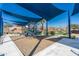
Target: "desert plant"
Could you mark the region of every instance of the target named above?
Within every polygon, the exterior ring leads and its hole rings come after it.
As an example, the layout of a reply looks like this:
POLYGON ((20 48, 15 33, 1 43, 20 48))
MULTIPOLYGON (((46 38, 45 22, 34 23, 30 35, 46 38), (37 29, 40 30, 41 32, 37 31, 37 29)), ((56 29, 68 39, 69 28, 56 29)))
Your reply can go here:
POLYGON ((67 33, 63 32, 63 35, 67 35, 67 33))
POLYGON ((55 32, 53 31, 50 32, 51 35, 55 35, 55 32))
POLYGON ((75 39, 76 37, 77 36, 72 36, 72 39, 75 39))
POLYGON ((62 31, 58 31, 58 34, 63 34, 63 32, 62 31))

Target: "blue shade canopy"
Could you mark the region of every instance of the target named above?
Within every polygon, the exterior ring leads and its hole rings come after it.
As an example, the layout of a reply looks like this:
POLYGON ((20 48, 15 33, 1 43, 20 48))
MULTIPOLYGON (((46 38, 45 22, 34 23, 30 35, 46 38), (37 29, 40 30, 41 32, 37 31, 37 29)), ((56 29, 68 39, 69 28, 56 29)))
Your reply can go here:
POLYGON ((72 15, 74 15, 78 13, 79 13, 79 4, 76 3, 74 7, 74 9, 72 15))
POLYGON ((26 25, 27 23, 27 21, 22 20, 24 19, 17 18, 11 15, 7 14, 3 12, 3 16, 2 14, 3 20, 4 22, 12 24, 10 23, 14 24, 21 25, 26 25))
POLYGON ((6 19, 8 21, 12 21, 14 23, 21 24, 23 24, 21 25, 26 24, 32 21, 37 22, 41 20, 42 18, 46 18, 44 19, 49 20, 55 17, 64 12, 64 11, 59 9, 54 6, 52 5, 54 4, 46 3, 28 3, 30 4, 27 3, 23 4, 25 3, 21 4, 23 3, 19 4, 7 3, 6 4, 2 4, 0 8, 3 12, 4 13, 3 16, 4 21, 6 19))
POLYGON ((26 4, 22 3, 18 3, 18 5, 24 8, 29 10, 30 11, 31 11, 36 14, 42 17, 42 18, 46 18, 44 19, 49 20, 55 17, 64 12, 64 11, 57 8, 50 3, 24 3, 26 4))
POLYGON ((14 23, 18 25, 18 24, 23 25, 27 25, 27 22, 23 22, 15 21, 11 20, 3 19, 3 21, 9 23, 9 22, 14 23))
POLYGON ((24 21, 32 22, 30 21, 32 21, 36 22, 42 19, 40 18, 33 18, 29 17, 25 16, 27 17, 17 14, 8 12, 9 11, 2 10, 3 12, 12 16, 22 19, 24 21))
POLYGON ((0 6, 2 6, 1 9, 12 13, 18 14, 24 16, 35 18, 39 18, 41 17, 32 12, 28 10, 21 7, 14 3, 4 3, 0 6))
POLYGON ((69 9, 70 14, 72 14, 74 7, 74 3, 53 3, 54 6, 62 10, 64 10, 68 12, 69 9))
POLYGON ((0 3, 0 9, 2 7, 2 3, 0 3))
POLYGON ((71 12, 74 6, 74 3, 53 3, 54 6, 62 10, 68 11, 69 9, 71 12))
POLYGON ((2 18, 5 19, 12 21, 23 22, 27 22, 27 21, 20 18, 15 17, 7 13, 3 12, 2 14, 2 18))
POLYGON ((17 25, 24 26, 28 23, 23 22, 11 21, 6 19, 5 21, 5 19, 3 20, 5 24, 6 23, 13 25, 17 25))
MULTIPOLYGON (((20 21, 22 18, 22 22, 23 21, 27 22, 28 20, 28 22, 33 21, 37 22, 38 21, 42 18, 41 17, 29 11, 28 10, 21 7, 16 4, 8 3, 4 4, 1 5, 0 3, 1 6, 0 9, 5 13, 9 15, 14 16, 13 19, 16 20, 20 21), (14 18, 19 18, 19 20, 17 19, 14 18)), ((4 19, 4 14, 3 17, 4 19)), ((5 17, 8 18, 10 17, 5 17)), ((7 18, 7 20, 8 20, 8 19, 7 18)))

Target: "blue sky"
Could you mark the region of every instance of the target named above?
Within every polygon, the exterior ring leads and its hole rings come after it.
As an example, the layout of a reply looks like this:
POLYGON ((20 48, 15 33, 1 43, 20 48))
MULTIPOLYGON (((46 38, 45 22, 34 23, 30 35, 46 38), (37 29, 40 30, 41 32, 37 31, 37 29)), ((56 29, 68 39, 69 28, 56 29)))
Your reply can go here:
MULTIPOLYGON (((68 21, 67 23, 68 19, 68 17, 67 12, 64 13, 54 18, 49 21, 49 26, 52 27, 64 27, 68 25, 68 21)), ((70 14, 72 14, 74 8, 74 4, 68 4, 62 3, 64 4, 55 4, 53 5, 62 10, 67 10, 65 11, 70 10, 70 14)), ((78 14, 71 16, 71 23, 74 24, 79 24, 79 12, 78 14)))

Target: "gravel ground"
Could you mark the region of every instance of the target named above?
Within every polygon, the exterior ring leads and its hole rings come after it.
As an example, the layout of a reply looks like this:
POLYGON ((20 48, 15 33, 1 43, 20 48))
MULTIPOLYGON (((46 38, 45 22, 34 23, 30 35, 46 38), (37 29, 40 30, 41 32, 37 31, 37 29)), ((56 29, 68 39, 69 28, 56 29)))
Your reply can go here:
POLYGON ((58 41, 59 40, 61 40, 59 38, 57 39, 52 38, 54 39, 50 38, 52 39, 44 39, 47 37, 42 37, 44 38, 40 37, 36 38, 32 37, 26 37, 22 35, 20 36, 11 36, 12 39, 16 45, 23 54, 24 56, 28 56, 29 54, 33 54, 32 55, 39 52, 40 51, 44 49, 54 43, 58 41))

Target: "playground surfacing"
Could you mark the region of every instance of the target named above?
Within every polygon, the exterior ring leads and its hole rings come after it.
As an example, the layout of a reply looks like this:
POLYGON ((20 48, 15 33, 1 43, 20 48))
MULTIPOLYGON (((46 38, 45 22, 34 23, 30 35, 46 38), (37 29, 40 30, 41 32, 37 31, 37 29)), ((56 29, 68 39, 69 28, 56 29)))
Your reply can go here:
POLYGON ((11 37, 13 41, 19 49, 24 56, 31 56, 46 48, 52 44, 60 40, 60 38, 55 39, 53 38, 49 39, 45 39, 48 37, 44 36, 36 37, 29 36, 27 37, 23 35, 19 36, 11 36, 11 37))

